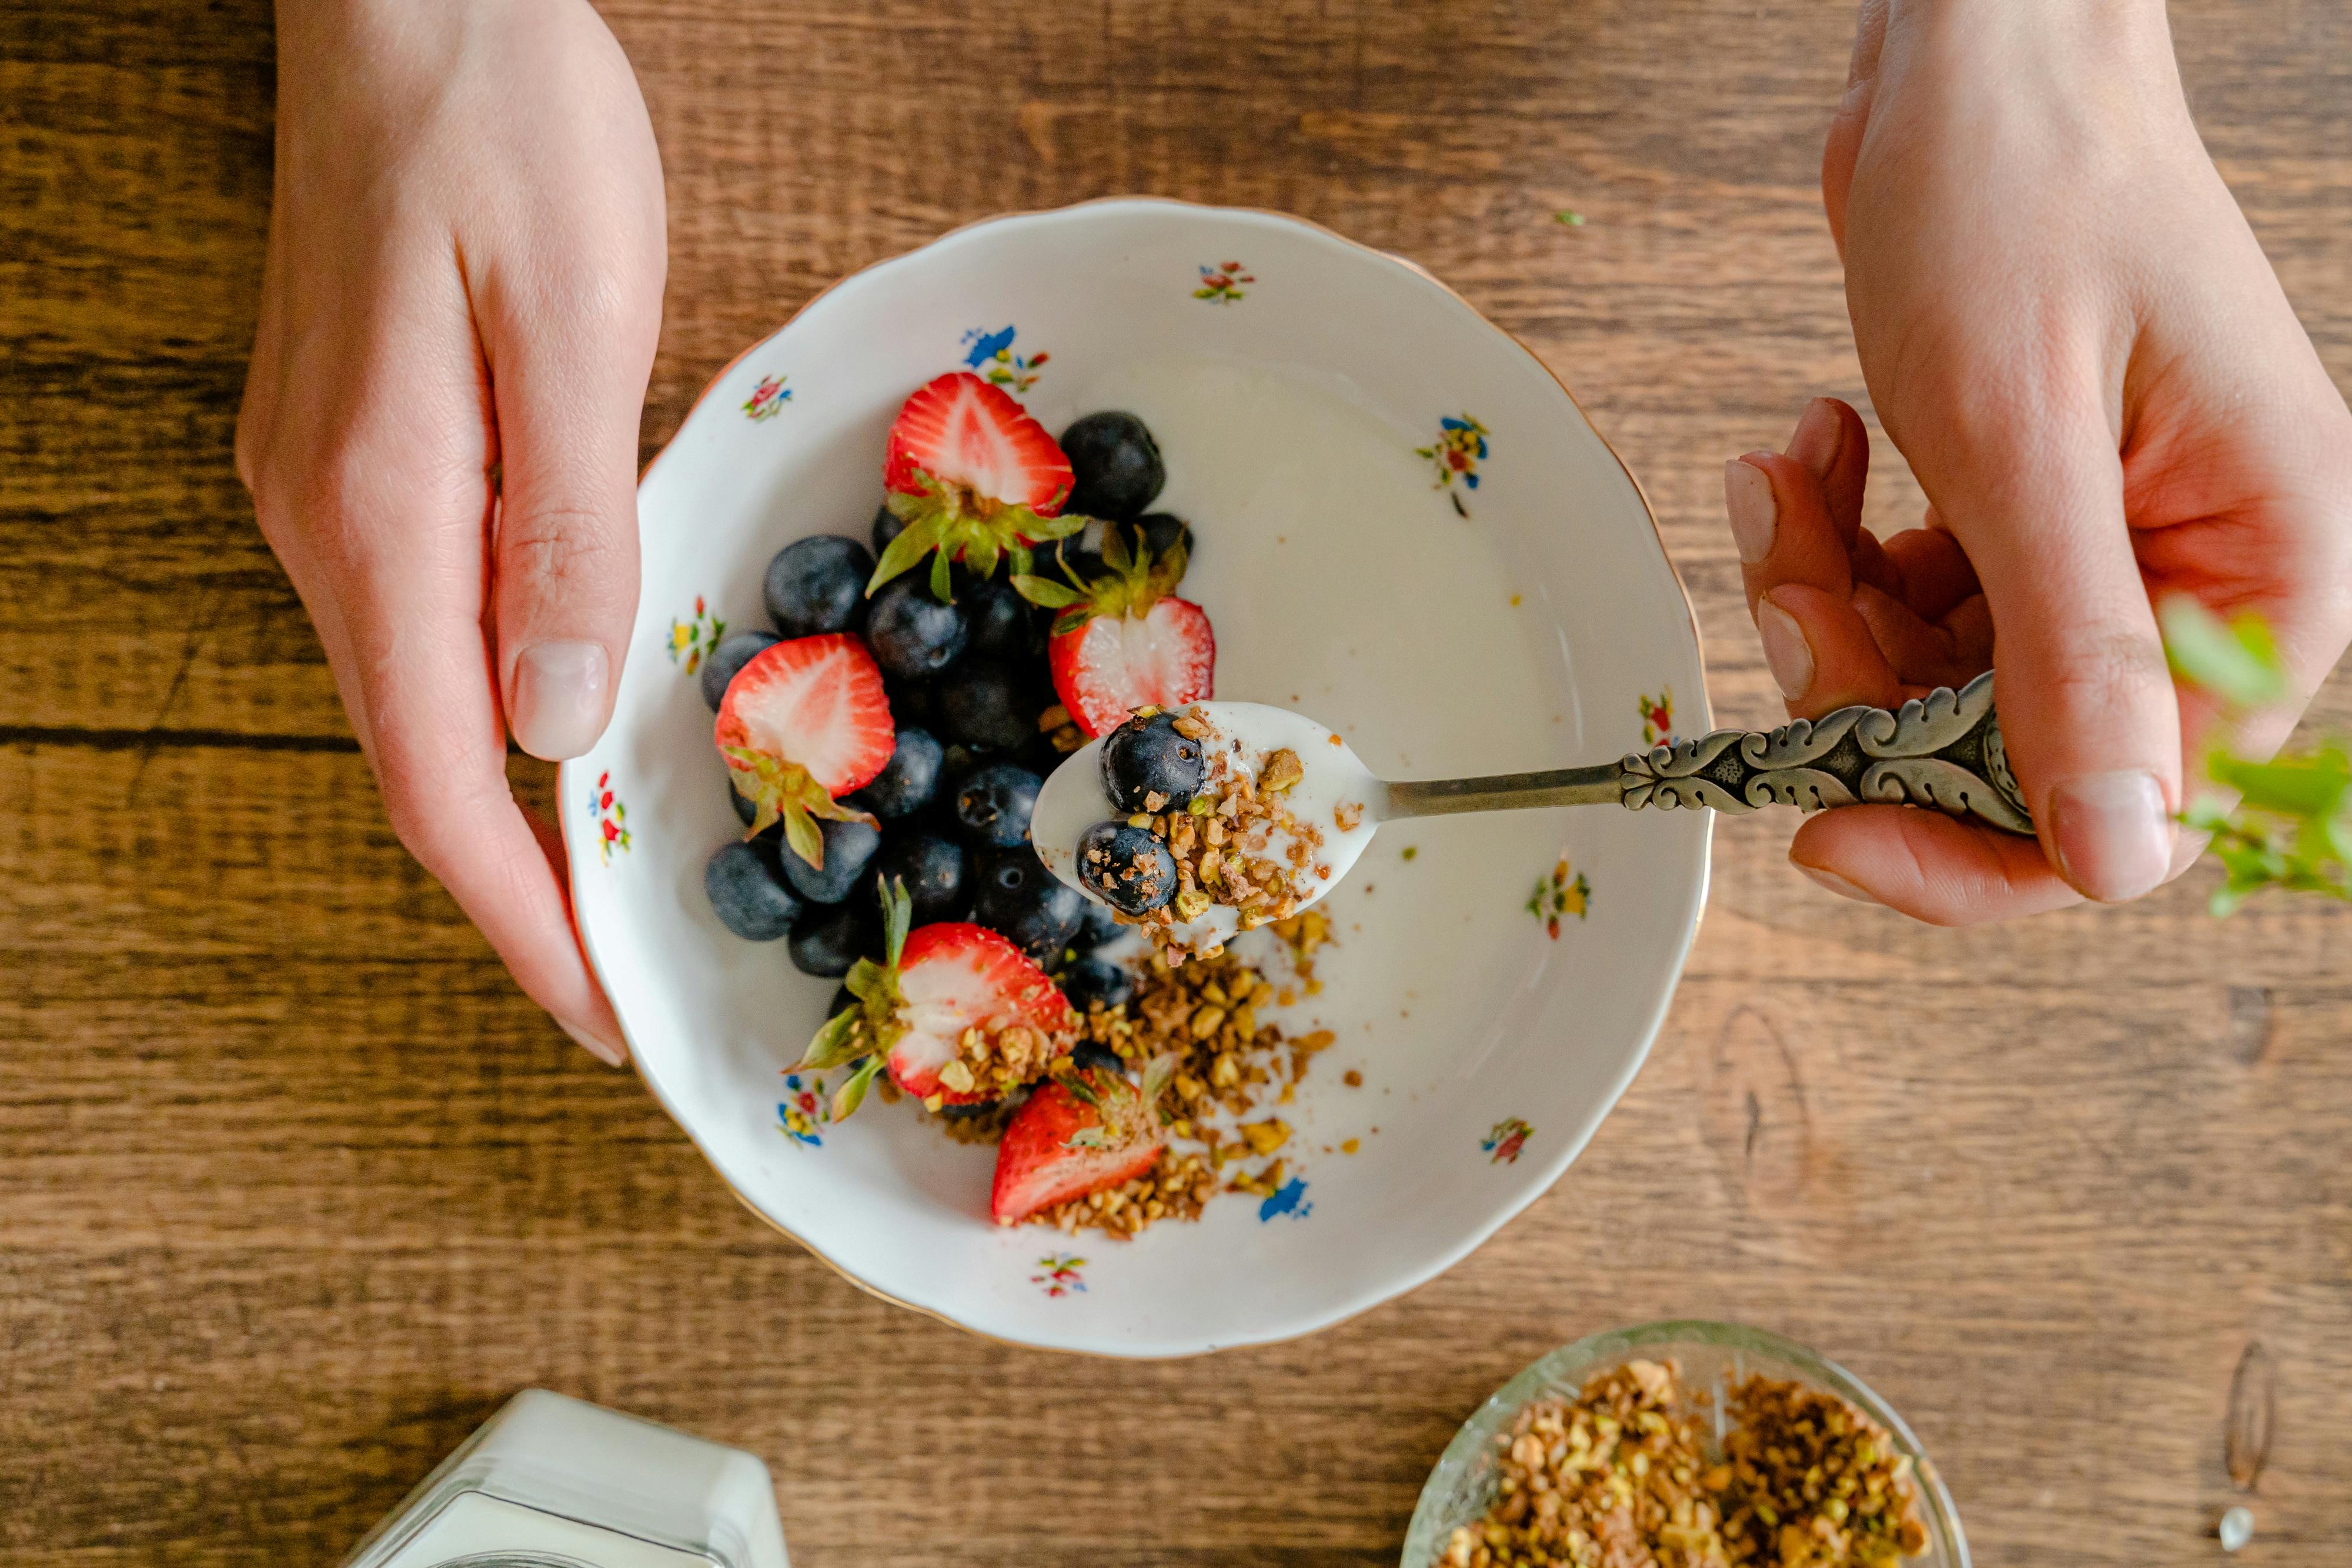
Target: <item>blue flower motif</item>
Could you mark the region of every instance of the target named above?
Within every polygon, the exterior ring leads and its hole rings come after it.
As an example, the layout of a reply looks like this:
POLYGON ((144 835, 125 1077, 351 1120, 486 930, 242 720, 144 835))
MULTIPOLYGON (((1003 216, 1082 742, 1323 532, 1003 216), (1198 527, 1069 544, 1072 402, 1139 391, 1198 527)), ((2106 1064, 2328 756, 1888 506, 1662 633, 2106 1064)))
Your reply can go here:
POLYGON ((969 347, 965 363, 969 368, 977 369, 1010 349, 1015 336, 1015 328, 1010 325, 996 332, 989 333, 980 329, 968 329, 962 340, 969 347))
POLYGON ((1281 1188, 1263 1200, 1258 1213, 1261 1222, 1266 1222, 1280 1215, 1288 1214, 1298 1219, 1308 1218, 1313 1210, 1313 1204, 1301 1202, 1307 1185, 1303 1177, 1294 1177, 1281 1188))

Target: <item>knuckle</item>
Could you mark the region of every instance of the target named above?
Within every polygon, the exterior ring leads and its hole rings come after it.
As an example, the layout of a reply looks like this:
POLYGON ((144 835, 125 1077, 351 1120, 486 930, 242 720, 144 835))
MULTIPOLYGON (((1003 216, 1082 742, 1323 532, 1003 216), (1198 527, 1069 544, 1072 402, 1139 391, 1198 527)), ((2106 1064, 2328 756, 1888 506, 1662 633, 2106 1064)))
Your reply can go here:
POLYGON ((602 580, 635 559, 633 552, 625 552, 621 534, 606 513, 577 504, 534 507, 503 516, 499 525, 499 556, 507 571, 529 581, 556 585, 602 580))

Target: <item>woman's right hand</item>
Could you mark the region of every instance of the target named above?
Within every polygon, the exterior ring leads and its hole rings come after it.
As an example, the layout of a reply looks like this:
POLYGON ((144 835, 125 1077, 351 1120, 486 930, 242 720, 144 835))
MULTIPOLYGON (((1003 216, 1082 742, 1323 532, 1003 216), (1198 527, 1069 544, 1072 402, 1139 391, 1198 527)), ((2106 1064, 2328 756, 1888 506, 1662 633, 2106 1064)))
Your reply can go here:
POLYGON ((649 121, 625 56, 584 0, 281 0, 274 204, 257 343, 236 436, 237 462, 266 536, 310 612, 396 833, 488 937, 525 990, 590 1051, 616 1065, 625 1058, 620 1030, 580 950, 556 831, 519 807, 505 780, 507 731, 531 755, 556 760, 587 751, 606 725, 636 611, 638 564, 635 488, 639 418, 658 331, 666 264, 662 176, 649 121))
MULTIPOLYGON (((2137 898, 2187 865, 2200 846, 2175 832, 2206 715, 2169 680, 2154 604, 2170 593, 2264 617, 2303 691, 2315 688, 2352 636, 2352 421, 2189 120, 2158 0, 2053 5, 2043 0, 1864 0, 1850 89, 1828 138, 1822 183, 1864 376, 1877 413, 1927 495, 1927 526, 1878 541, 1860 526, 1870 441, 1853 409, 1828 398, 1809 406, 1785 453, 1752 453, 1727 465, 1727 494, 1752 614, 1792 716, 1813 716, 1851 703, 1886 706, 1995 665, 2001 727, 2041 843, 1892 806, 1844 808, 1807 821, 1790 851, 1795 864, 1833 890, 1945 925, 2004 918, 2080 901, 2137 898)), ((2263 714, 2240 740, 2274 747, 2295 717, 2291 706, 2263 714)))

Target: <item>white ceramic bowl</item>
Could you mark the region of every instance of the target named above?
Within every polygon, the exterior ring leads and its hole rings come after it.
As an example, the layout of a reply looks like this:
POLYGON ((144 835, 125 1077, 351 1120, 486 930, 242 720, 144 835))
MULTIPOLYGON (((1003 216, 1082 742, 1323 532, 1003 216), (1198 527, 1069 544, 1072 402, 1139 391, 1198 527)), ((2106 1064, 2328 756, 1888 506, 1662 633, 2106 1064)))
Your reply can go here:
POLYGON ((1190 517, 1200 541, 1185 592, 1206 607, 1218 634, 1217 696, 1296 706, 1338 729, 1386 777, 1459 776, 1612 758, 1708 720, 1694 622, 1637 486, 1546 366, 1422 270, 1289 217, 1157 201, 1120 200, 983 222, 845 279, 719 374, 640 485, 644 596, 612 726, 593 753, 562 768, 563 815, 580 930, 648 1085, 745 1203, 865 1287, 1003 1341, 1111 1354, 1164 1356, 1298 1336, 1423 1283, 1461 1258, 1562 1175, 1639 1067, 1666 1007, 1705 899, 1707 814, 1593 809, 1448 819, 1390 828, 1327 903, 1340 943, 1320 963, 1326 988, 1281 1021, 1339 1032, 1287 1107, 1299 1179, 1273 1200, 1221 1196, 1199 1224, 1157 1226, 1131 1244, 987 1221, 991 1150, 953 1145, 912 1107, 872 1102, 850 1123, 794 1135, 787 1078, 835 986, 793 971, 782 945, 739 941, 709 911, 700 884, 705 858, 738 830, 692 666, 715 629, 761 627, 761 573, 775 549, 807 533, 867 534, 889 421, 915 386, 967 362, 1008 386, 1051 431, 1101 407, 1129 407, 1155 429, 1171 475, 1159 506, 1190 517))

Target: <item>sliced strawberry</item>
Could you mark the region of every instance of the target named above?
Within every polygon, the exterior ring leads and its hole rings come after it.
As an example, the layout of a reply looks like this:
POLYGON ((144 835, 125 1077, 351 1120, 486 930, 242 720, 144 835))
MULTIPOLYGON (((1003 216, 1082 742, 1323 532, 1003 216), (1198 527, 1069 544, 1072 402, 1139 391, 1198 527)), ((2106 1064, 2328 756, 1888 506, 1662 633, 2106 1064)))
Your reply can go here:
POLYGON ((1214 638, 1207 615, 1198 605, 1179 598, 1160 599, 1141 616, 1095 617, 1075 631, 1055 634, 1048 645, 1049 664, 1056 691, 1076 724, 1089 737, 1107 734, 1139 706, 1174 707, 1213 696, 1214 638))
POLYGON ((1083 526, 1084 519, 1058 516, 1074 483, 1070 465, 1053 437, 1003 390, 966 371, 940 375, 916 392, 902 407, 889 433, 884 474, 891 510, 908 525, 883 552, 869 585, 869 593, 931 554, 932 591, 943 601, 950 597, 949 562, 961 559, 979 577, 992 574, 1001 554, 1011 553, 1020 572, 1031 570, 1030 544, 1065 537, 1083 526))
POLYGON ((791 848, 812 865, 823 865, 823 841, 813 819, 872 820, 835 800, 877 775, 892 756, 896 735, 877 666, 859 638, 839 632, 783 641, 762 651, 742 667, 726 689, 714 728, 715 740, 732 772, 735 789, 756 806, 754 835, 782 817, 791 848))
POLYGON ((998 1099, 1009 1086, 1040 1078, 1074 1044, 1078 1020, 1061 990, 1015 946, 994 932, 969 923, 939 923, 909 933, 911 904, 901 883, 884 889, 886 956, 882 963, 861 958, 845 982, 860 1005, 837 1013, 818 1032, 798 1067, 814 1071, 862 1058, 861 1064, 835 1094, 832 1119, 843 1120, 857 1107, 873 1078, 887 1066, 896 1084, 926 1101, 963 1103, 998 1099), (981 1080, 960 1054, 966 1032, 977 1028, 989 1047, 981 1080))
POLYGON ((1012 1119, 1000 1144, 992 1192, 991 1215, 1000 1225, 1012 1225, 1052 1206, 1126 1182, 1150 1169, 1164 1151, 1167 1137, 1141 1092, 1117 1073, 1090 1070, 1041 1087, 1012 1119))
POLYGON ((994 1089, 962 1091, 942 1085, 940 1073, 955 1060, 963 1031, 976 1026, 992 1039, 1015 1027, 1024 1027, 1053 1045, 1052 1055, 1066 1053, 1077 1019, 1061 991, 1041 969, 1002 935, 971 923, 938 923, 912 932, 899 965, 898 1021, 902 1031, 888 1050, 888 1071, 901 1088, 921 1098, 941 1093, 948 1103, 969 1103, 1000 1097, 994 1089))
POLYGON ((1126 527, 1112 523, 1106 528, 1101 555, 1110 571, 1096 580, 1081 580, 1064 563, 1066 583, 1027 574, 1013 577, 1015 590, 1032 601, 1061 612, 1054 622, 1047 653, 1056 692, 1078 726, 1089 737, 1106 734, 1140 706, 1176 706, 1213 695, 1214 637, 1205 612, 1173 594, 1187 570, 1188 555, 1181 541, 1156 560, 1139 536, 1131 549, 1126 527))
POLYGON ((889 433, 885 483, 892 492, 919 496, 926 492, 920 476, 963 486, 987 500, 1026 507, 1043 517, 1054 517, 1071 491, 1074 473, 1054 437, 1007 392, 966 370, 941 375, 917 391, 903 406, 889 433))

